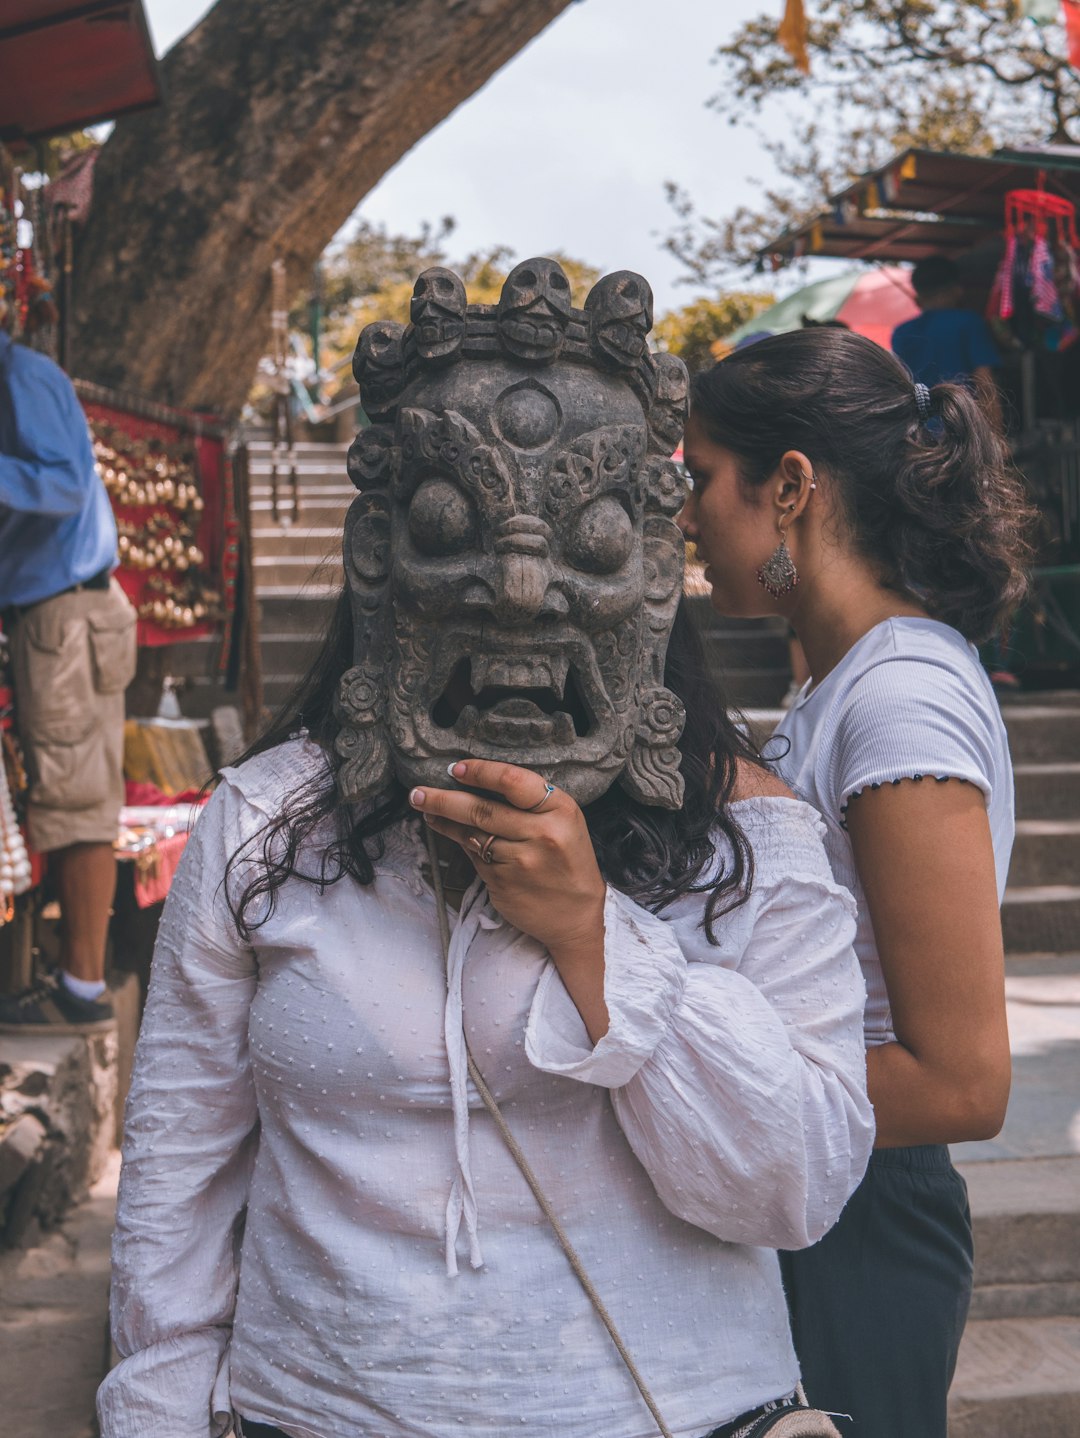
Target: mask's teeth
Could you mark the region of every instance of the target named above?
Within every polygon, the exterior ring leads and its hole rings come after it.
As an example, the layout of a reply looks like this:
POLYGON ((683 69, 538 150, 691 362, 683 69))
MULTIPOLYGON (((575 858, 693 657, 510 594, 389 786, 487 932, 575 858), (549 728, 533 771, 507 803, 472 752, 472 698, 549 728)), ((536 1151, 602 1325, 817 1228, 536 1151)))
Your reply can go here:
POLYGON ((551 657, 550 666, 550 685, 560 702, 564 697, 565 686, 569 665, 569 656, 564 654, 556 654, 551 657))
POLYGON ((484 687, 493 682, 491 676, 493 661, 491 657, 481 654, 473 654, 470 658, 471 669, 470 680, 473 695, 479 694, 484 687))

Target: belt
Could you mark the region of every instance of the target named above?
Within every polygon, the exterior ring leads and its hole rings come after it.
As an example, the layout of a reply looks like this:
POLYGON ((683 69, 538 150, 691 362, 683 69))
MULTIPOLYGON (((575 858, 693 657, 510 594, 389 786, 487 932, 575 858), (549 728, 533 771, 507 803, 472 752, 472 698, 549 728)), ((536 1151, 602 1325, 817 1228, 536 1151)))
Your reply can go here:
MULTIPOLYGON (((724 1425, 711 1431, 706 1438, 731 1438, 745 1428, 783 1407, 789 1406, 788 1400, 778 1404, 774 1401, 760 1406, 743 1414, 724 1425)), ((241 1417, 242 1432, 246 1438, 287 1438, 283 1431, 274 1426, 255 1422, 241 1417)))
POLYGON ((737 1417, 726 1424, 710 1432, 706 1438, 733 1438, 746 1428, 769 1415, 792 1405, 790 1400, 784 1400, 779 1402, 775 1401, 764 1404, 737 1417))
POLYGON ((85 591, 103 591, 109 589, 112 570, 110 566, 87 579, 72 585, 54 594, 24 605, 12 604, 3 608, 3 618, 5 623, 9 623, 25 614, 38 605, 67 594, 85 591))

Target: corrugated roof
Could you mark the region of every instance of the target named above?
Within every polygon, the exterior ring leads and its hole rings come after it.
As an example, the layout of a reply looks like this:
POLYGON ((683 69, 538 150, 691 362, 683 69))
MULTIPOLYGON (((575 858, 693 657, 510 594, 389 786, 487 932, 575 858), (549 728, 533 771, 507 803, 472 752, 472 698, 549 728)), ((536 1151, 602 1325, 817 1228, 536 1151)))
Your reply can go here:
POLYGON ((1005 196, 1009 190, 1035 187, 1039 171, 1045 173, 1045 188, 1080 203, 1080 146, 1059 145, 1001 150, 988 158, 913 148, 900 153, 885 165, 866 174, 830 198, 828 208, 803 225, 783 232, 761 249, 760 256, 765 268, 780 266, 805 255, 911 263, 935 254, 959 254, 981 244, 1003 228, 1005 196))

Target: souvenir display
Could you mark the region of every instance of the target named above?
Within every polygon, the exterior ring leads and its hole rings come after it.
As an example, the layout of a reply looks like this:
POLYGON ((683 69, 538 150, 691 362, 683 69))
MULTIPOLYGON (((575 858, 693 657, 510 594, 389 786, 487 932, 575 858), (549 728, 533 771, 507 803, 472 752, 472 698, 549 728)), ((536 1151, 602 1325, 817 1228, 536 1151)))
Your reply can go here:
POLYGON ((1041 189, 1011 191, 1006 195, 1005 220, 1005 251, 988 299, 987 318, 1002 344, 1062 352, 1080 339, 1080 241, 1077 237, 1075 204, 1065 198, 1041 189))
POLYGON ((232 491, 222 431, 200 416, 127 399, 76 380, 91 427, 97 467, 112 503, 117 525, 120 566, 116 576, 139 613, 139 645, 156 645, 206 634, 227 620, 235 600, 237 529, 231 502, 232 491))

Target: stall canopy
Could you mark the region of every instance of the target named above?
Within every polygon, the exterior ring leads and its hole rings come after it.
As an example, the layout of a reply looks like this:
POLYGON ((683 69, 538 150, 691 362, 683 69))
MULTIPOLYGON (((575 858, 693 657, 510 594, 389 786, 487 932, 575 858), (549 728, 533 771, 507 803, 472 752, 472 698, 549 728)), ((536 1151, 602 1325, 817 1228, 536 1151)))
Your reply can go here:
POLYGON ((157 104, 161 98, 159 77, 141 0, 9 0, 0 3, 0 139, 7 144, 59 134, 157 104))
POLYGON ((777 269, 806 255, 875 261, 888 264, 916 262, 931 255, 960 255, 988 242, 1001 233, 1006 192, 1039 186, 1080 204, 1080 145, 1051 145, 1028 149, 1000 150, 989 158, 911 148, 829 198, 829 207, 802 226, 784 231, 759 252, 762 269, 777 269))

